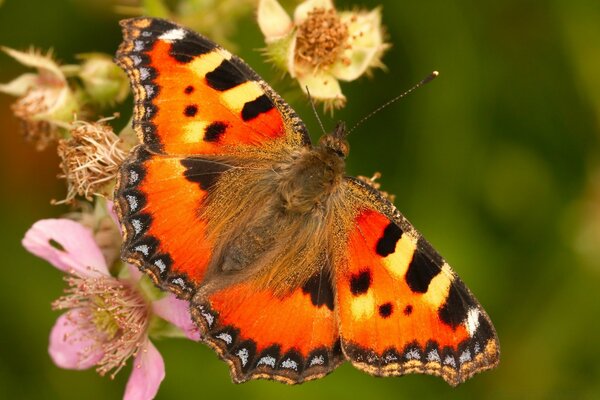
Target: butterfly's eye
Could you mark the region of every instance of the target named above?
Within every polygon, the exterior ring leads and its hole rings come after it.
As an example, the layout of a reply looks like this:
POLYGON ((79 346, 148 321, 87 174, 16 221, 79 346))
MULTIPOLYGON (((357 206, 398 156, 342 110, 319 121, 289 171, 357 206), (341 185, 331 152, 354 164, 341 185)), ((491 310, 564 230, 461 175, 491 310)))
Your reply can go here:
POLYGON ((320 138, 319 144, 324 147, 329 149, 338 155, 339 157, 344 158, 348 155, 349 151, 349 146, 348 142, 344 139, 338 138, 331 135, 325 135, 320 138))
POLYGON ((339 140, 337 144, 338 144, 338 148, 334 149, 337 154, 341 157, 345 158, 348 155, 349 151, 349 145, 347 141, 343 140, 339 140))

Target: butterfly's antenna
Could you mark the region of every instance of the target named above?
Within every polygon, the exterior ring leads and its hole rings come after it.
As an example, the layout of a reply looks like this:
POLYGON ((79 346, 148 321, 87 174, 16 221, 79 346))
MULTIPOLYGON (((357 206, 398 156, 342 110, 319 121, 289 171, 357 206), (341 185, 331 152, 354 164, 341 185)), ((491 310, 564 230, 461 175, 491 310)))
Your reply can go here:
POLYGON ((322 130, 323 134, 326 134, 326 132, 323 125, 321 120, 316 109, 315 104, 310 94, 310 92, 308 86, 306 86, 306 91, 311 105, 314 113, 319 124, 322 130))
POLYGON ((409 89, 403 93, 388 101, 384 104, 377 108, 357 122, 347 133, 348 135, 367 120, 377 113, 393 103, 409 94, 420 87, 430 82, 438 76, 439 76, 439 71, 433 71, 426 77, 409 89))

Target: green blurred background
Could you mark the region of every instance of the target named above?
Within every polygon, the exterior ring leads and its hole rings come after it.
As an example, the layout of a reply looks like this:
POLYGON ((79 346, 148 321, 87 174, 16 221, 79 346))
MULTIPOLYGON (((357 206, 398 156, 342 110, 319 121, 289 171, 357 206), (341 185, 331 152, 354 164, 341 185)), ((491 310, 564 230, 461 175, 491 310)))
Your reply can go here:
MULTIPOLYGON (((477 376, 454 390, 435 377, 373 378, 345 364, 325 379, 293 387, 264 381, 233 385, 226 365, 203 345, 181 340, 161 340, 157 346, 165 358, 167 373, 158 398, 284 398, 288 399, 373 398, 600 399, 600 213, 600 2, 596 0, 506 0, 497 2, 451 1, 390 1, 356 0, 336 2, 340 9, 358 5, 370 8, 383 3, 383 19, 393 46, 384 59, 389 72, 376 71, 374 77, 342 86, 350 104, 333 118, 322 116, 330 129, 337 118, 352 123, 436 69, 442 73, 437 80, 369 120, 351 136, 350 174, 368 175, 381 170, 383 189, 397 195, 396 205, 451 263, 491 316, 500 337, 502 354, 499 368, 477 376)), ((19 242, 27 228, 38 219, 62 215, 64 208, 50 206, 49 200, 64 198, 65 188, 56 178, 59 161, 52 149, 39 153, 21 139, 18 123, 10 111, 11 97, 0 94, 0 248, 3 283, 0 292, 0 399, 97 399, 121 397, 129 371, 124 369, 114 382, 91 371, 65 371, 54 366, 47 354, 48 333, 58 314, 50 310, 50 302, 62 293, 61 273, 24 251, 19 242)), ((0 9, 0 44, 22 50, 32 45, 44 49, 53 48, 58 59, 74 63, 74 54, 92 51, 114 53, 120 41, 119 18, 110 0, 5 0, 0 9)), ((250 15, 230 40, 238 44, 238 53, 285 95, 294 85, 275 79, 277 75, 256 50, 264 45, 259 30, 250 15)), ((309 106, 299 95, 286 96, 316 136, 319 130, 309 106)), ((25 70, 3 53, 0 57, 0 82, 6 82, 25 70)), ((131 98, 123 109, 130 111, 131 98)))

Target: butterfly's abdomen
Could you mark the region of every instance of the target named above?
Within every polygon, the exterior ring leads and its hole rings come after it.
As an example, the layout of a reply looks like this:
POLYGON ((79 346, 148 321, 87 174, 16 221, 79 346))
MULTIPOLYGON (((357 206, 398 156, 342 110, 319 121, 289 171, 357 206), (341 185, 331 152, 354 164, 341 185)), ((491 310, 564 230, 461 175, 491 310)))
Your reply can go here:
POLYGON ((322 211, 327 206, 328 200, 338 187, 342 181, 344 173, 344 160, 333 152, 326 148, 315 148, 299 153, 291 162, 280 165, 276 168, 278 184, 277 189, 283 211, 291 213, 309 213, 322 211))

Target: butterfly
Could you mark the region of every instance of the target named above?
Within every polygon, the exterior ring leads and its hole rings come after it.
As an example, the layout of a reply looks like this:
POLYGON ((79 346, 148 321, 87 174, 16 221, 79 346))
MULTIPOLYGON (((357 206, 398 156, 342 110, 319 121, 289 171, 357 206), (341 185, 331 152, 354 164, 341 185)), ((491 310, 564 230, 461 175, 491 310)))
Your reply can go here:
POLYGON ((135 17, 121 22, 124 38, 115 60, 129 74, 134 94, 133 128, 141 141, 122 165, 115 193, 115 206, 124 234, 122 258, 144 270, 160 288, 190 302, 190 312, 205 342, 229 364, 234 383, 262 377, 290 384, 316 379, 328 374, 345 360, 373 375, 388 377, 420 372, 438 376, 455 386, 478 372, 497 366, 500 346, 492 323, 476 299, 451 268, 384 195, 368 182, 343 174, 349 148, 343 123, 313 145, 299 116, 243 61, 203 36, 166 20, 135 17))

